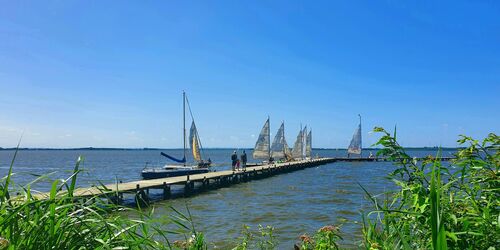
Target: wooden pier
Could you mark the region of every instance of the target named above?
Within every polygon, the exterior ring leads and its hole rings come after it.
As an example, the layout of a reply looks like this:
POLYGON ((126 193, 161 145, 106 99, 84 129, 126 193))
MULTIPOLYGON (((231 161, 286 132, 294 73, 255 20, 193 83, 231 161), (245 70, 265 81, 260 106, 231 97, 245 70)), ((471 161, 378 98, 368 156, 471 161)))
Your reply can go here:
MULTIPOLYGON (((313 159, 282 163, 278 163, 248 167, 244 170, 236 171, 226 170, 192 175, 135 181, 123 183, 117 183, 105 185, 98 187, 77 188, 74 192, 73 197, 85 199, 92 197, 100 197, 107 198, 113 202, 118 203, 122 202, 125 194, 130 194, 135 195, 136 202, 148 203, 150 199, 150 190, 159 190, 163 195, 163 199, 168 199, 172 197, 172 187, 175 186, 182 189, 184 195, 188 195, 202 191, 263 178, 275 175, 317 166, 338 161, 349 162, 380 161, 387 161, 387 159, 381 158, 319 158, 313 159)), ((35 195, 40 199, 45 199, 49 197, 48 192, 35 195)), ((444 157, 439 160, 451 160, 444 157)))
MULTIPOLYGON (((319 158, 315 159, 298 161, 283 163, 279 163, 249 167, 244 170, 236 171, 226 170, 192 175, 135 181, 124 183, 117 183, 105 185, 98 187, 77 188, 74 192, 73 197, 83 199, 96 196, 109 198, 114 202, 120 203, 123 199, 123 194, 134 194, 137 201, 149 202, 149 194, 150 190, 160 190, 163 194, 163 198, 168 200, 172 195, 172 186, 181 186, 185 195, 188 195, 198 191, 222 187, 252 180, 259 179, 275 175, 334 162, 335 158, 319 158)), ((50 196, 44 193, 37 195, 41 200, 50 196)))

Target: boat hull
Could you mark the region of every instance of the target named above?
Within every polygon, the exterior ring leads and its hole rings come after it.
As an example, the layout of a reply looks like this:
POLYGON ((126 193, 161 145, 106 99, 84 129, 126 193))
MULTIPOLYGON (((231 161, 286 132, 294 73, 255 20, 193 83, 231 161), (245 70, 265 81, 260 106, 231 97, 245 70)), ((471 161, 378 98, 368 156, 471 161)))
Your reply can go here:
POLYGON ((207 173, 209 172, 209 169, 184 169, 172 170, 156 169, 153 169, 149 170, 143 170, 141 174, 142 178, 145 179, 151 179, 166 178, 170 177, 183 176, 196 174, 207 173))

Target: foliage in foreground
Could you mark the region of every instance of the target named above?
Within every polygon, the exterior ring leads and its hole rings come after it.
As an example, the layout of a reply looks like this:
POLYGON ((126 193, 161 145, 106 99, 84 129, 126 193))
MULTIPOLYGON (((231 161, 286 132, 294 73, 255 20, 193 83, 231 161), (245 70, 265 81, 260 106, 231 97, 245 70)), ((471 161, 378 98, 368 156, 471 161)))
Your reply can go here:
POLYGON ((13 197, 10 193, 12 183, 11 179, 16 152, 10 166, 8 175, 0 180, 0 249, 177 249, 178 247, 170 244, 166 234, 183 234, 187 232, 192 236, 191 241, 198 243, 181 249, 201 249, 206 248, 202 234, 197 233, 190 224, 191 218, 186 216, 174 209, 175 214, 168 218, 170 222, 177 225, 185 230, 164 231, 153 225, 151 217, 154 209, 147 213, 140 210, 116 205, 97 197, 91 197, 84 201, 73 197, 77 176, 82 158, 78 159, 72 175, 66 180, 57 180, 53 182, 49 197, 42 197, 34 195, 30 187, 33 182, 19 188, 22 193, 13 197), (134 219, 123 216, 124 212, 134 215, 134 219))
POLYGON ((337 242, 338 240, 342 240, 342 237, 340 235, 339 228, 335 226, 331 225, 329 226, 325 226, 321 228, 312 236, 305 234, 300 237, 301 242, 295 247, 301 250, 328 250, 339 249, 337 242))
POLYGON ((389 177, 398 187, 398 191, 386 193, 385 200, 381 201, 366 192, 375 205, 376 210, 369 213, 364 217, 364 242, 366 249, 500 249, 500 188, 499 170, 500 162, 500 139, 496 134, 491 134, 481 142, 462 135, 458 142, 467 148, 459 150, 455 159, 446 167, 438 160, 431 157, 421 163, 407 155, 404 149, 396 142, 396 133, 392 136, 382 128, 375 128, 376 132, 382 133, 382 137, 376 144, 384 147, 377 153, 395 161, 398 167, 389 177))
POLYGON ((232 249, 235 250, 259 249, 263 250, 272 249, 276 249, 278 245, 278 242, 274 235, 274 228, 270 226, 263 227, 262 225, 259 225, 257 232, 252 232, 249 226, 244 225, 241 233, 242 235, 239 239, 238 238, 239 242, 237 246, 232 249))

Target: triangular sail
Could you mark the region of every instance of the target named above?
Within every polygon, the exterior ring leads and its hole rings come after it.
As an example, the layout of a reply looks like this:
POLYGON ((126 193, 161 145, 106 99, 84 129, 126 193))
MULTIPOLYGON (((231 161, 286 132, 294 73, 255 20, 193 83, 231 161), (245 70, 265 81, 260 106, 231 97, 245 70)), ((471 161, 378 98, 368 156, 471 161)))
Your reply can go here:
POLYGON ((312 131, 309 131, 309 132, 306 139, 306 157, 311 157, 312 153, 312 131))
POLYGON ((362 148, 361 128, 361 115, 360 117, 360 121, 359 125, 354 134, 349 146, 348 151, 349 154, 361 154, 362 148))
POLYGON ((265 159, 265 160, 269 159, 270 155, 270 133, 269 118, 268 118, 262 129, 260 133, 257 141, 254 148, 253 154, 253 158, 258 159, 265 159))
POLYGON ((292 157, 295 158, 302 158, 303 142, 303 132, 304 131, 300 130, 296 140, 294 144, 294 146, 292 150, 292 157))
POLYGON ((277 159, 281 158, 285 158, 285 146, 286 144, 284 132, 284 123, 282 123, 275 136, 271 147, 271 154, 273 158, 277 159))
POLYGON ((200 146, 198 134, 194 120, 191 125, 189 139, 190 147, 192 151, 193 157, 194 160, 200 162, 202 159, 200 151, 200 146))
POLYGON ((307 134, 307 126, 305 126, 302 132, 302 148, 301 155, 302 153, 302 158, 306 158, 306 150, 307 142, 306 144, 307 134))

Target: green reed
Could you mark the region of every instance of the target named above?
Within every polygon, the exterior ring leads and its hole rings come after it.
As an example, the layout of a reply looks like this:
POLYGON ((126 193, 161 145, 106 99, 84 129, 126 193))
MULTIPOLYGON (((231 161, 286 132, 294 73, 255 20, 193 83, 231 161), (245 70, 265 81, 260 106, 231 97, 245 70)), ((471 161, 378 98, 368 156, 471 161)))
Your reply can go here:
POLYGON ((152 218, 153 208, 147 212, 137 209, 117 205, 100 197, 90 197, 85 200, 73 197, 78 175, 83 158, 79 157, 76 163, 72 174, 68 179, 53 181, 48 197, 37 196, 31 189, 31 183, 17 188, 19 195, 11 196, 13 168, 18 151, 16 150, 7 175, 0 182, 0 249, 202 249, 205 244, 202 234, 195 231, 192 222, 191 216, 186 216, 173 208, 174 214, 169 216, 167 222, 178 226, 179 230, 167 231, 153 225, 158 224, 152 218), (171 245, 167 236, 173 234, 189 235, 188 244, 182 247, 171 245), (133 214, 134 218, 129 218, 126 214, 133 214))
POLYGON ((458 151, 453 161, 448 165, 444 166, 439 159, 440 153, 435 157, 429 157, 421 163, 406 154, 404 148, 399 145, 396 139, 396 134, 391 135, 381 127, 374 130, 382 134, 380 140, 376 144, 384 147, 377 153, 396 162, 397 169, 388 176, 398 187, 396 191, 385 193, 385 199, 381 201, 363 189, 376 208, 363 216, 363 224, 364 248, 370 249, 500 249, 500 182, 499 175, 500 157, 499 153, 500 139, 497 135, 491 134, 481 142, 462 135, 458 143, 466 147, 458 151))

